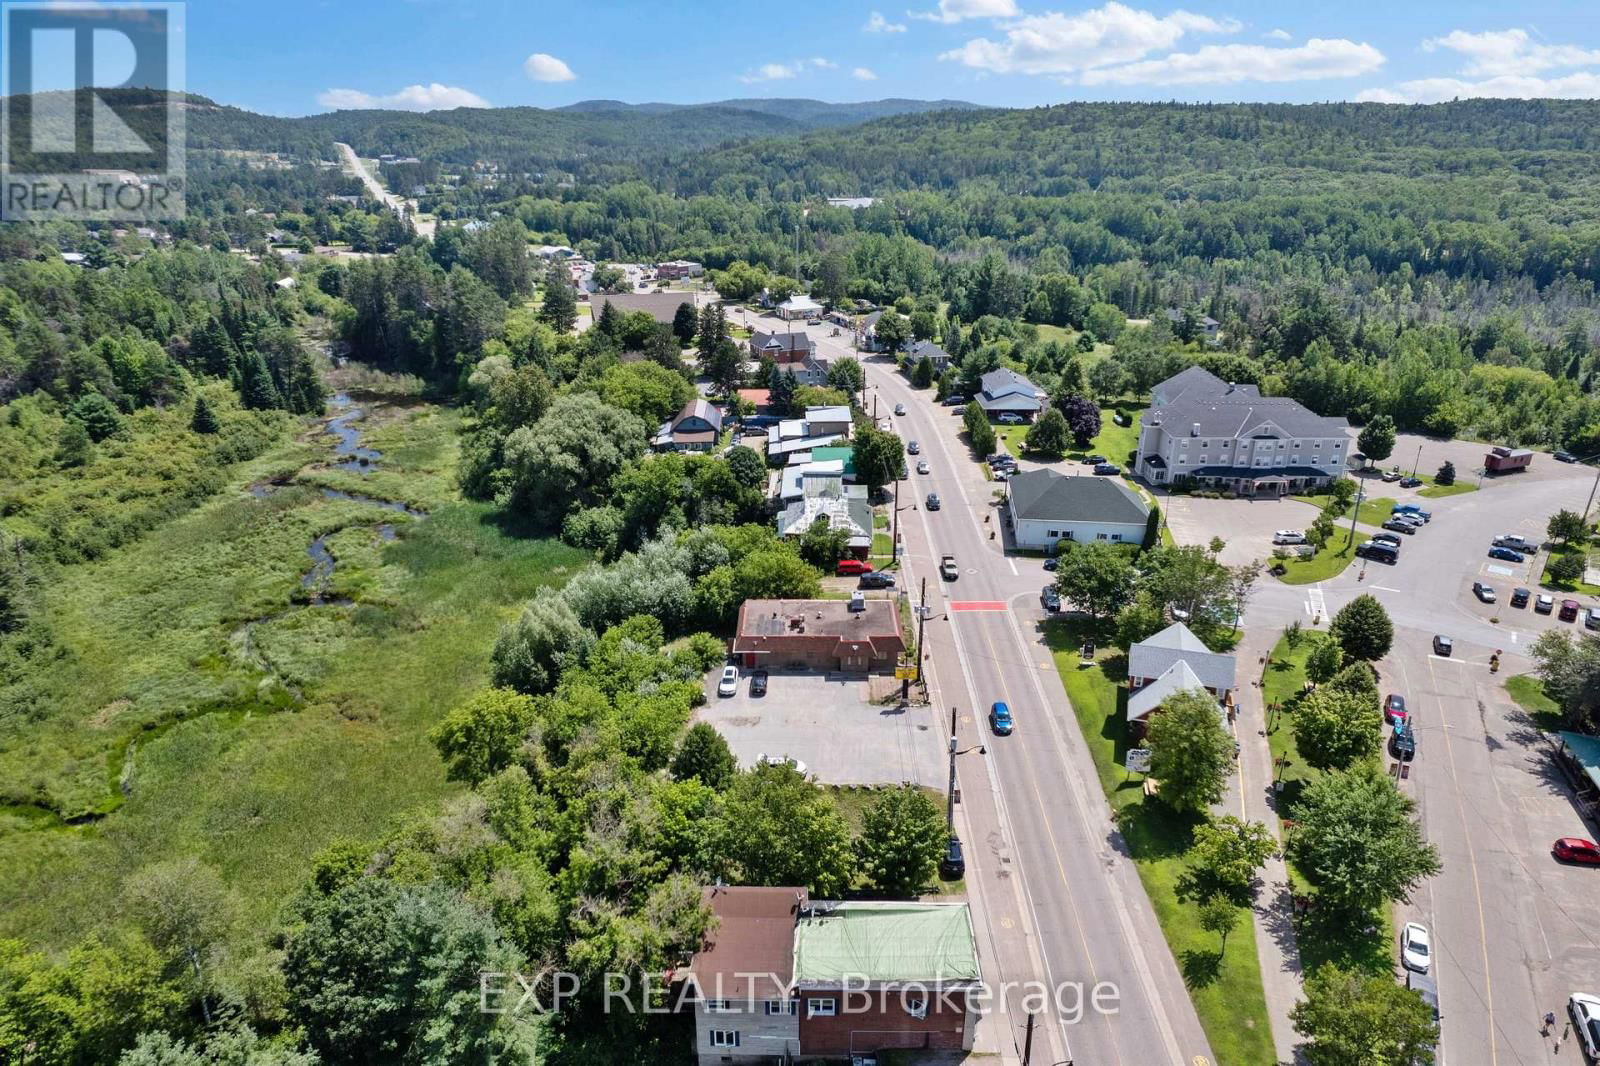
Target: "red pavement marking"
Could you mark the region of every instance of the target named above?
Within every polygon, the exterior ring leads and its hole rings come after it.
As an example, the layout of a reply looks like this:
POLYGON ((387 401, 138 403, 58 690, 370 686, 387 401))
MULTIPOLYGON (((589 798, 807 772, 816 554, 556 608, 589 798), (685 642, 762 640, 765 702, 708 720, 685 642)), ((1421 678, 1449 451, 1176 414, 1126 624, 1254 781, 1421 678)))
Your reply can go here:
POLYGON ((1003 611, 1007 609, 1004 601, 955 601, 948 606, 951 611, 1003 611))

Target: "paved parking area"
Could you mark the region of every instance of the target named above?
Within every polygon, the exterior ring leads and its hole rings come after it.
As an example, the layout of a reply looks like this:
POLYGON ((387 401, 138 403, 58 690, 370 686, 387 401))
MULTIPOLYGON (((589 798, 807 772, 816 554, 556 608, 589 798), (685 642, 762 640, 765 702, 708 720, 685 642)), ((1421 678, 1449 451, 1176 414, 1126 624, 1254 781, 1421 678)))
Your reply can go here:
POLYGON ((1225 564, 1234 565, 1269 559, 1273 550, 1272 535, 1278 529, 1304 529, 1314 521, 1319 511, 1315 507, 1286 497, 1277 499, 1216 499, 1160 494, 1157 502, 1165 509, 1167 523, 1176 542, 1181 545, 1207 544, 1213 536, 1220 536, 1226 544, 1218 559, 1225 564))
POLYGON ((842 679, 809 672, 779 671, 770 673, 767 696, 751 698, 748 677, 741 677, 738 695, 726 698, 716 696, 718 669, 707 681, 708 701, 694 716, 715 726, 727 740, 741 767, 749 767, 762 754, 781 754, 800 760, 820 783, 844 785, 897 784, 908 782, 940 788, 945 784, 944 737, 929 708, 873 705, 867 702, 867 683, 862 679, 842 679))

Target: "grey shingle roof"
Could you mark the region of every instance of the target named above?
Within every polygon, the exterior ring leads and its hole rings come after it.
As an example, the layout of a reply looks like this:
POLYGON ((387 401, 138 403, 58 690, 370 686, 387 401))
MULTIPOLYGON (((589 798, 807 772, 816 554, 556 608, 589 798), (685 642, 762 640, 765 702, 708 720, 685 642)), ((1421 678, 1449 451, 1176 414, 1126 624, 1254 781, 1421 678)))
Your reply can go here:
POLYGON ((1009 390, 1022 392, 1035 398, 1042 395, 1039 389, 1024 376, 1011 369, 1002 367, 982 375, 980 382, 982 391, 987 394, 997 396, 1009 390))
POLYGON ((1293 438, 1344 436, 1349 428, 1347 419, 1320 417, 1290 397, 1262 397, 1254 385, 1231 385, 1198 366, 1192 366, 1152 388, 1152 404, 1143 421, 1147 425, 1159 425, 1171 436, 1194 435, 1196 425, 1200 437, 1247 438, 1272 426, 1293 438))
POLYGON ((1177 622, 1148 639, 1130 646, 1127 672, 1129 677, 1158 679, 1178 661, 1185 661, 1202 684, 1219 692, 1235 687, 1236 668, 1233 656, 1211 652, 1183 623, 1177 622))
POLYGON ((1197 389, 1207 394, 1219 393, 1226 389, 1226 383, 1201 367, 1193 365, 1154 386, 1151 390, 1152 406, 1159 406, 1171 403, 1190 389, 1197 389))
POLYGON ((1044 468, 1019 474, 1009 480, 1007 487, 1013 516, 1020 520, 1141 524, 1145 522, 1149 509, 1138 495, 1114 478, 1098 476, 1066 477, 1044 468))

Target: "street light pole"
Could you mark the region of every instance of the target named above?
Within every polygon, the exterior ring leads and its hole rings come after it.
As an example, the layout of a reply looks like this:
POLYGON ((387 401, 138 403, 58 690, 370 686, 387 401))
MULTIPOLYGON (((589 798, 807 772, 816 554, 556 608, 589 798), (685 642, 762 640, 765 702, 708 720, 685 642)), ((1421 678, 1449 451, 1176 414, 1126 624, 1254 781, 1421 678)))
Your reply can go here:
POLYGON ((922 577, 921 582, 921 598, 916 645, 917 656, 916 665, 916 679, 919 684, 923 682, 923 669, 922 664, 926 653, 924 643, 925 625, 928 614, 926 600, 926 577, 922 577))
POLYGON ((957 708, 953 705, 950 712, 949 757, 949 770, 947 796, 947 834, 953 835, 954 801, 954 794, 956 785, 957 727, 957 708))
POLYGON ((1423 445, 1419 444, 1417 452, 1417 457, 1414 465, 1412 477, 1416 479, 1420 465, 1420 457, 1423 445))
POLYGON ((892 540, 891 553, 891 562, 898 562, 898 515, 899 511, 898 500, 899 486, 900 482, 897 477, 893 501, 891 535, 892 540))
POLYGON ((1353 508, 1352 512, 1349 535, 1347 540, 1347 544, 1353 544, 1356 533, 1356 520, 1359 513, 1359 509, 1364 499, 1364 480, 1360 480, 1358 484, 1358 495, 1353 508))
POLYGON ((1582 516, 1582 524, 1585 528, 1587 524, 1587 516, 1593 503, 1596 492, 1596 488, 1600 488, 1600 467, 1596 468, 1596 481, 1591 487, 1591 491, 1582 516))

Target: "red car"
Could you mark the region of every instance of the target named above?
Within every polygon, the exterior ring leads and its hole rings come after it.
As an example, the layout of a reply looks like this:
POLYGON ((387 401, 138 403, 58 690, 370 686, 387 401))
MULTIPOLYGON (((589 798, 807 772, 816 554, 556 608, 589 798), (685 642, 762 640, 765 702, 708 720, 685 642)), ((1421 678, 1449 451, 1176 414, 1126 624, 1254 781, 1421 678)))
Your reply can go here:
POLYGON ((1397 694, 1389 694, 1386 698, 1384 704, 1384 719, 1386 724, 1397 724, 1408 720, 1408 711, 1403 697, 1397 694))
POLYGON ((837 562, 836 572, 838 576, 857 576, 871 571, 872 567, 869 563, 856 559, 844 559, 837 562))
POLYGON ((1600 865, 1600 847, 1593 842, 1585 839, 1569 837, 1557 839, 1552 848, 1552 853, 1557 860, 1579 864, 1600 865))

